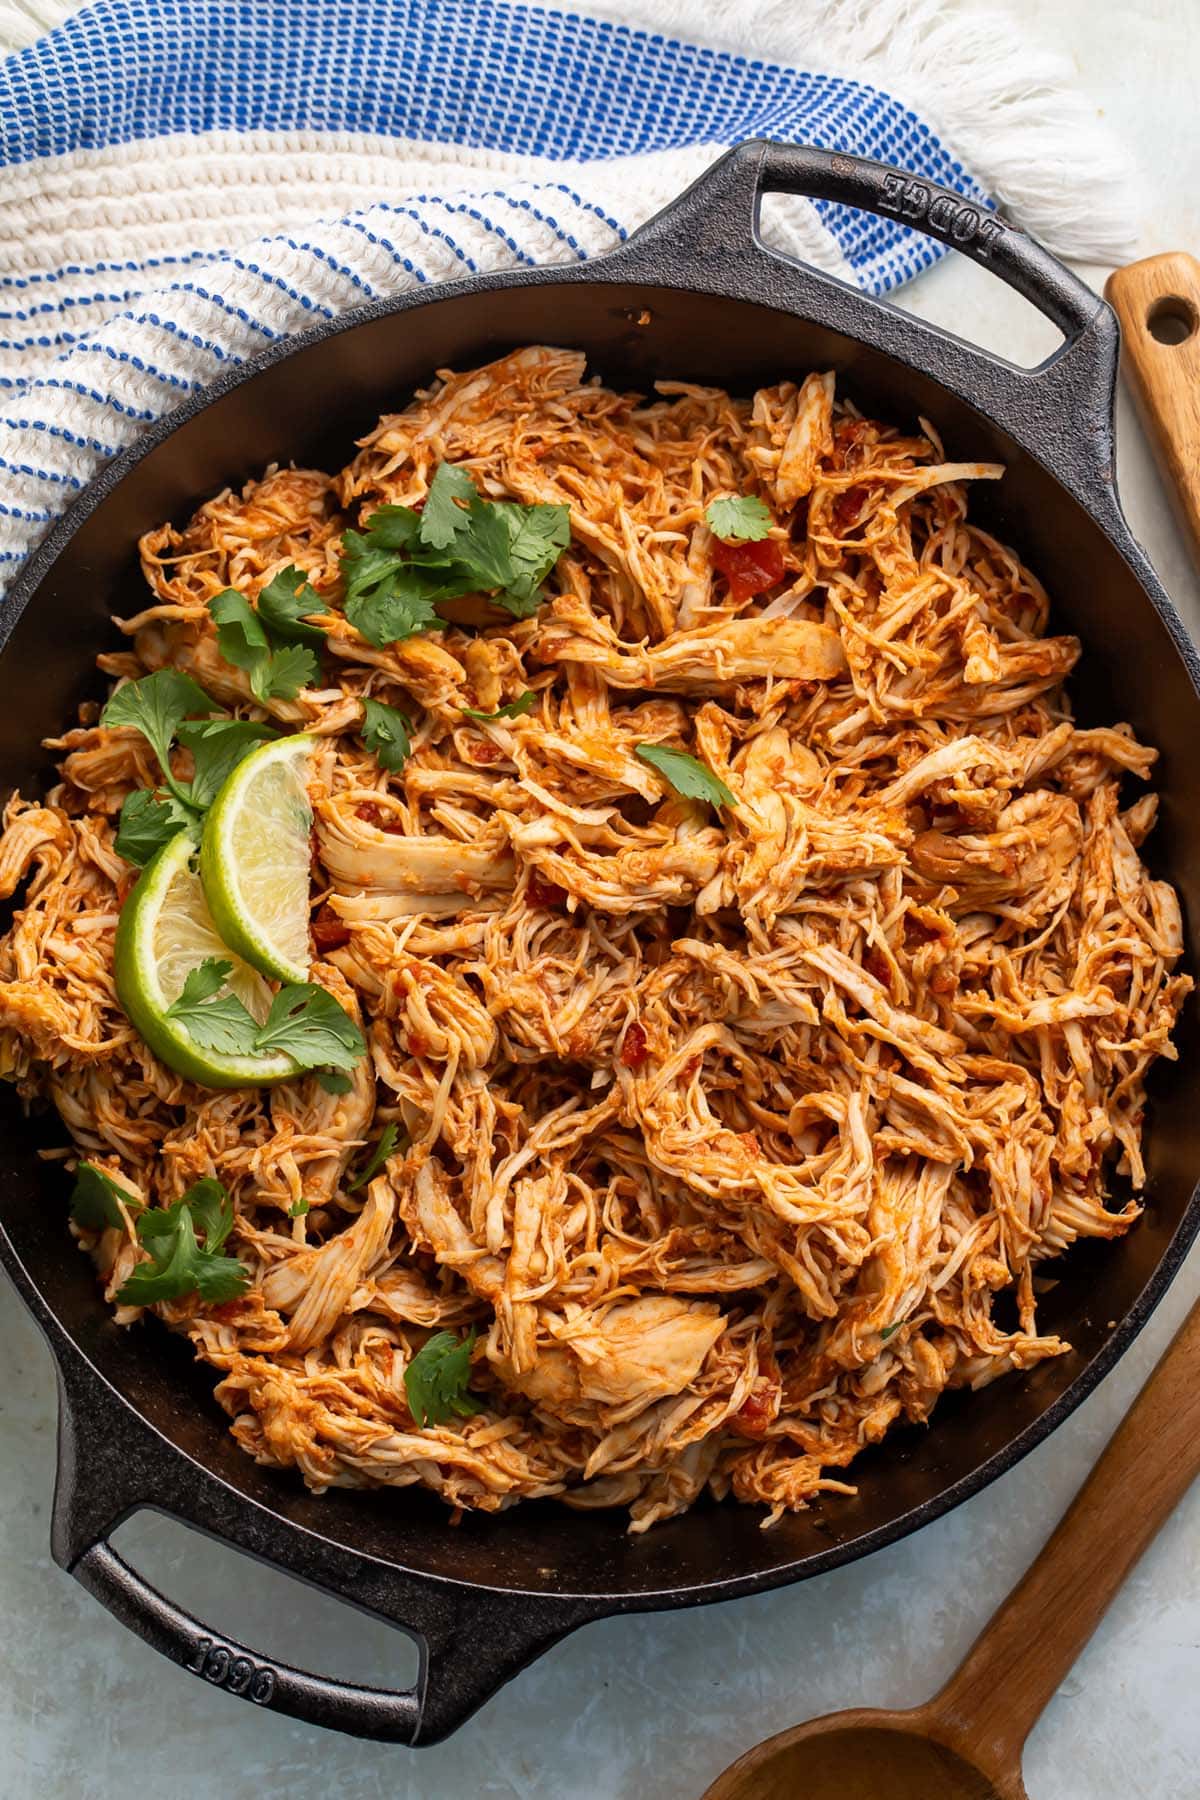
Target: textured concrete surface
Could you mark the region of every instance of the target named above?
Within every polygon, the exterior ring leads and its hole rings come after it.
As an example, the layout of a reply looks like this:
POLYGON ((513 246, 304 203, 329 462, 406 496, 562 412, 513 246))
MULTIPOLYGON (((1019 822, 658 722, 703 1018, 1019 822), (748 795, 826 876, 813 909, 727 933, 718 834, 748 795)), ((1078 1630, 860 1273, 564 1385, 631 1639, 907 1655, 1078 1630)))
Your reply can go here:
MULTIPOLYGON (((121 1629, 49 1562, 46 1533, 53 1472, 54 1386, 47 1352, 6 1286, 0 1286, 0 1336, 6 1373, 0 1401, 0 1793, 7 1800, 110 1800, 134 1787, 188 1800, 216 1794, 226 1799, 460 1800, 517 1795, 523 1800, 689 1800, 742 1748, 800 1718, 844 1705, 914 1703, 940 1683, 1048 1533, 1200 1285, 1200 1261, 1195 1256, 1133 1351, 1075 1417, 1021 1466, 949 1518, 869 1560, 792 1590, 686 1615, 607 1622, 582 1631, 520 1677, 444 1747, 418 1754, 349 1742, 240 1705, 162 1662, 121 1629)), ((1035 1732, 1025 1758, 1032 1800, 1191 1800, 1200 1790, 1200 1493, 1192 1493, 1144 1560, 1035 1732)), ((1081 83, 1138 155, 1143 252, 1200 245, 1194 98, 1200 67, 1190 8, 1165 0, 1097 7, 1094 0, 1009 0, 1017 16, 1075 51, 1081 83)), ((122 1530, 121 1548, 155 1580, 222 1629, 295 1659, 298 1645, 329 1673, 402 1681, 411 1662, 407 1641, 161 1521, 144 1516, 122 1530)), ((1042 354, 1046 341, 1030 311, 973 269, 942 264, 904 302, 1026 362, 1042 354)), ((1119 475, 1129 515, 1193 628, 1200 633, 1200 592, 1134 422, 1123 416, 1119 475)))

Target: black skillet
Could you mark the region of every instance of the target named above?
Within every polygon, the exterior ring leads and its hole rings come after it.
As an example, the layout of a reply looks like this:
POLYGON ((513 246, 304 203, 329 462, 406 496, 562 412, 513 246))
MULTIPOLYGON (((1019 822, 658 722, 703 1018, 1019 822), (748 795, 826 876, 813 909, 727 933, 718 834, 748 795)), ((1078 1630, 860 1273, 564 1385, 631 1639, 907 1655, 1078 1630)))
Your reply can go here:
MULTIPOLYGON (((1200 918, 1200 669, 1183 627, 1121 514, 1113 479, 1113 404, 1119 333, 1110 309, 1028 237, 955 195, 881 166, 822 151, 752 142, 731 153, 611 256, 586 264, 471 279, 366 307, 251 359, 179 409, 103 471, 29 563, 4 609, 0 643, 0 788, 35 789, 48 773, 38 740, 61 729, 80 697, 97 692, 92 657, 115 641, 108 615, 138 608, 137 535, 278 458, 338 467, 355 438, 440 366, 469 367, 516 345, 543 342, 580 347, 604 378, 645 388, 657 376, 713 381, 736 391, 828 366, 862 407, 908 426, 922 413, 936 423, 952 456, 1003 460, 1008 477, 974 504, 1048 582, 1060 626, 1080 632, 1088 650, 1074 689, 1084 718, 1126 720, 1164 752, 1157 772, 1164 810, 1152 852, 1200 918), (765 191, 794 192, 904 218, 992 269, 1062 329, 1063 346, 1036 370, 1019 369, 764 247, 756 223, 765 191)), ((0 1255, 56 1357, 62 1403, 52 1554, 120 1619, 174 1661, 253 1703, 366 1737, 418 1745, 443 1739, 517 1670, 579 1624, 618 1612, 687 1606, 791 1583, 867 1553, 934 1519, 1009 1468, 1073 1410, 1139 1332, 1176 1271, 1200 1220, 1200 1094, 1189 1018, 1178 1064, 1155 1084, 1147 1216, 1122 1242, 1076 1245, 1042 1307, 1043 1326, 1070 1337, 1074 1352, 976 1394, 947 1397, 930 1430, 898 1432, 856 1463, 857 1498, 835 1498, 762 1533, 757 1509, 705 1506, 632 1539, 620 1514, 575 1514, 546 1502, 449 1528, 443 1507, 424 1492, 308 1494, 293 1475, 259 1468, 239 1451, 188 1348, 153 1326, 117 1330, 66 1230, 64 1175, 35 1156, 51 1127, 23 1121, 10 1093, 0 1098, 0 1255), (114 1551, 107 1537, 132 1510, 157 1507, 405 1629, 422 1644, 421 1676, 411 1691, 385 1692, 314 1677, 227 1642, 153 1589, 114 1551)))

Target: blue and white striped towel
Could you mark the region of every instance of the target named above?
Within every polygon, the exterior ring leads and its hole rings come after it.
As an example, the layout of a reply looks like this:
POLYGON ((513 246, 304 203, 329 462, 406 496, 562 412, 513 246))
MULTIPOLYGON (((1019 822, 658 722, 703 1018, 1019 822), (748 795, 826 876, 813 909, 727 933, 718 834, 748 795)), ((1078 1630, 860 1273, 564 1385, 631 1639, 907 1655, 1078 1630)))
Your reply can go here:
MULTIPOLYGON (((564 261, 599 254, 652 214, 728 145, 754 135, 803 140, 895 162, 983 202, 997 201, 1063 252, 1105 259, 1123 248, 1120 205, 1096 203, 1121 172, 1054 63, 964 0, 739 0, 722 23, 705 0, 591 0, 589 17, 507 0, 103 0, 76 12, 72 0, 0 0, 0 34, 22 12, 56 27, 0 63, 0 583, 5 581, 102 462, 223 368, 315 320, 413 285, 516 264, 564 261), (1086 211, 1061 165, 1090 168, 1086 211)), ((796 201, 777 228, 786 247, 879 294, 910 278, 942 253, 897 222, 796 201)))

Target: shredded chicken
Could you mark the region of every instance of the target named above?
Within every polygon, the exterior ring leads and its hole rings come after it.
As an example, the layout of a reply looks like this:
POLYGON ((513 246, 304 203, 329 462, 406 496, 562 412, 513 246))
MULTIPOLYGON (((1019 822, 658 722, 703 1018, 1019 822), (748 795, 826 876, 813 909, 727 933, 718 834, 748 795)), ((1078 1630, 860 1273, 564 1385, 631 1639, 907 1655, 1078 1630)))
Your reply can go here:
MULTIPOLYGON (((155 780, 144 740, 97 724, 95 705, 57 742, 62 780, 43 800, 12 799, 0 844, 0 894, 19 897, 0 951, 0 1072, 59 1110, 79 1150, 151 1204, 167 1205, 204 1174, 224 1182, 237 1207, 230 1243, 253 1277, 243 1298, 212 1306, 192 1296, 154 1309, 215 1369, 238 1443, 260 1462, 296 1468, 310 1487, 425 1484, 453 1506, 497 1510, 531 1496, 629 1508, 635 1531, 684 1510, 706 1491, 781 1512, 804 1506, 895 1424, 927 1420, 943 1389, 983 1384, 1068 1349, 1036 1323, 1037 1266, 1083 1237, 1119 1238, 1138 1218, 1146 1079, 1188 990, 1178 898, 1141 863, 1155 799, 1122 795, 1154 762, 1126 725, 1078 730, 1062 685, 1081 652, 1074 637, 1047 635, 1048 596, 1012 552, 967 519, 965 482, 1001 476, 995 465, 947 463, 929 428, 906 437, 836 401, 831 373, 762 390, 746 403, 717 390, 666 382, 652 403, 605 389, 573 352, 535 347, 436 383, 374 429, 340 475, 278 468, 141 543, 151 602, 100 666, 113 678, 176 666, 246 717, 260 717, 244 674, 221 660, 207 601, 231 584, 253 597, 284 566, 301 567, 327 604, 323 685, 269 705, 276 722, 325 739, 314 777, 317 978, 363 1019, 371 1049, 348 1094, 330 1095, 311 1076, 268 1091, 206 1092, 160 1065, 120 1012, 113 981, 113 933, 134 873, 114 852, 115 817, 126 794, 155 780), (341 610, 341 534, 383 503, 419 503, 442 460, 463 464, 487 497, 568 504, 573 533, 535 616, 517 623, 479 600, 476 619, 375 649, 341 610), (749 492, 767 501, 783 577, 746 600, 716 564, 705 504, 749 492), (474 1415, 417 1428, 403 1372, 437 1329, 473 1333, 474 1415), (646 743, 686 749, 732 793, 722 810, 680 796, 636 751, 646 743), (414 720, 412 755, 390 775, 361 744, 363 697, 398 705, 414 720), (389 1121, 403 1144, 364 1188, 353 1177, 389 1121), (490 714, 532 688, 535 704, 517 717, 490 714)), ((138 1256, 133 1226, 80 1233, 111 1299, 138 1256)))

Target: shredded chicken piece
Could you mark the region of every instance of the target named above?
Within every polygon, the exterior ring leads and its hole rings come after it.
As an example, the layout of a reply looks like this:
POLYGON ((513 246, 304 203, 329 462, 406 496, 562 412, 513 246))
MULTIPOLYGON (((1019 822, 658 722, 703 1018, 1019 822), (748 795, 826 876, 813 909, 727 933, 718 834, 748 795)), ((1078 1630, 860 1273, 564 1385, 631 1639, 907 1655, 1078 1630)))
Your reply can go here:
MULTIPOLYGON (((340 474, 277 468, 141 541, 150 605, 122 624, 129 647, 100 661, 111 677, 180 667, 240 714, 260 716, 245 675, 222 660, 207 603, 227 585, 254 597, 285 566, 303 569, 327 608, 323 683, 267 710, 324 741, 313 785, 317 975, 365 1025, 371 1051, 342 1095, 307 1077, 266 1092, 207 1092, 159 1065, 119 1010, 113 976, 114 930, 134 875, 113 848, 122 800, 158 779, 143 738, 96 724, 94 707, 57 741, 62 781, 42 800, 12 798, 0 837, 0 895, 17 899, 0 951, 0 1074, 57 1107, 78 1148, 152 1205, 167 1205, 205 1174, 224 1182, 236 1206, 229 1248, 251 1272, 245 1296, 218 1306, 191 1296, 153 1309, 215 1370, 237 1442, 258 1461, 297 1470, 310 1487, 425 1484, 454 1506, 497 1511, 527 1497, 628 1509, 637 1532, 711 1494, 781 1512, 852 1490, 841 1477, 865 1444, 930 1415, 946 1388, 979 1387, 1069 1348, 1036 1322, 1037 1267, 1081 1237, 1119 1238, 1139 1217, 1147 1081, 1189 989, 1178 898, 1141 863, 1156 796, 1125 793, 1155 762, 1126 725, 1077 729, 1063 687, 1081 646, 1046 634, 1048 596, 1010 550, 967 519, 966 483, 1003 474, 857 414, 822 371, 739 398, 667 381, 652 401, 603 388, 575 352, 536 347, 437 381, 373 430, 340 474), (343 615, 342 534, 384 503, 419 504, 442 460, 463 464, 487 497, 567 504, 573 533, 536 615, 520 623, 473 599, 474 618, 376 649, 343 615), (706 502, 744 492, 768 502, 785 573, 772 590, 739 597, 714 560, 706 502), (432 1332, 472 1333, 472 1414, 417 1428, 403 1376, 432 1332), (721 810, 682 796, 637 751, 664 745, 701 759, 733 796, 721 810), (389 774, 360 738, 368 696, 412 719, 412 753, 389 774), (355 1176, 387 1123, 406 1133, 365 1189, 355 1176), (529 690, 534 704, 512 717, 491 715, 529 690)), ((139 1255, 130 1221, 83 1238, 111 1300, 139 1255)))

